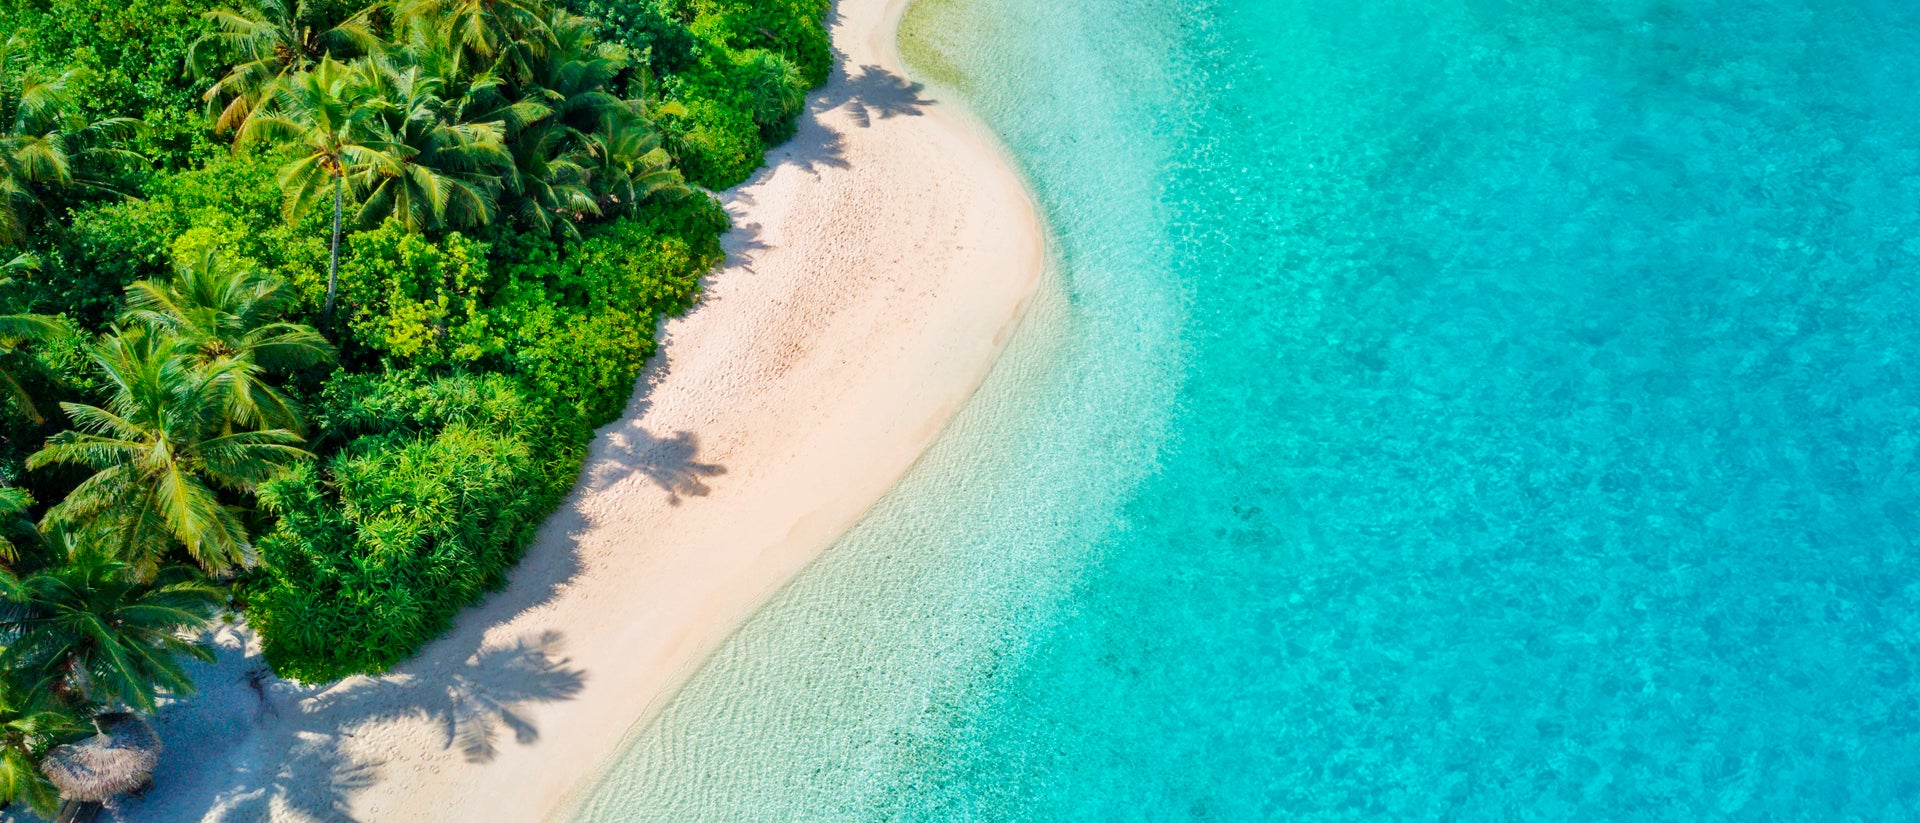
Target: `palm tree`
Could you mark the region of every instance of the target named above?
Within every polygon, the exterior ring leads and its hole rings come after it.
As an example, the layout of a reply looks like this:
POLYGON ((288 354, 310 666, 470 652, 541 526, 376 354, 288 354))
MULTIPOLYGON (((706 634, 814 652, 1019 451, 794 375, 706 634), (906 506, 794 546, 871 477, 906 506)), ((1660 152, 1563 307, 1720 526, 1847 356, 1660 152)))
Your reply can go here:
POLYGON ((559 10, 548 10, 547 23, 553 44, 540 59, 531 61, 526 78, 514 88, 521 110, 537 114, 507 132, 514 164, 506 178, 506 210, 530 230, 578 238, 577 222, 604 213, 594 191, 595 169, 605 158, 595 157, 589 133, 640 117, 640 106, 607 92, 608 85, 629 64, 622 53, 598 45, 591 20, 559 10))
POLYGON ((16 37, 0 46, 0 244, 17 245, 26 239, 33 217, 47 212, 46 198, 55 192, 75 188, 114 191, 112 184, 94 173, 107 163, 137 160, 139 156, 118 147, 117 142, 135 132, 139 123, 129 118, 91 119, 81 114, 70 88, 81 79, 77 69, 54 75, 31 64, 25 42, 16 37))
POLYGON ((41 367, 26 354, 22 347, 26 343, 51 339, 65 333, 63 327, 53 318, 36 315, 0 315, 0 392, 11 399, 17 408, 38 426, 46 421, 20 378, 26 373, 42 371, 41 367))
POLYGON ((665 150, 661 147, 659 133, 647 122, 636 117, 611 120, 586 138, 584 150, 588 163, 592 191, 600 212, 609 213, 627 210, 656 195, 672 196, 690 191, 665 150))
POLYGON ((26 490, 13 487, 0 487, 0 560, 10 565, 19 562, 19 548, 14 541, 14 536, 33 531, 29 514, 34 500, 26 490))
POLYGON ((331 24, 313 22, 314 13, 304 0, 260 0, 259 11, 218 10, 203 15, 216 29, 196 40, 188 50, 187 65, 201 78, 226 69, 202 96, 215 119, 215 131, 225 132, 240 127, 270 88, 327 58, 344 59, 376 51, 380 44, 369 23, 368 9, 331 24))
POLYGON ((494 216, 502 174, 511 169, 513 161, 504 144, 505 123, 451 122, 445 115, 446 101, 439 96, 441 81, 415 66, 402 68, 388 61, 370 61, 365 67, 366 83, 361 105, 368 111, 366 145, 371 149, 355 178, 364 195, 357 222, 370 227, 391 216, 411 231, 487 224, 494 216))
POLYGON ((550 109, 554 118, 577 131, 589 132, 606 122, 606 118, 639 113, 640 109, 609 91, 612 81, 631 64, 624 51, 599 43, 596 34, 598 24, 588 18, 556 9, 547 16, 547 25, 552 37, 552 46, 529 65, 526 78, 520 85, 520 94, 524 99, 541 103, 550 109))
POLYGON ((81 734, 87 727, 69 712, 41 705, 8 679, 0 679, 0 804, 24 802, 42 815, 50 815, 60 800, 58 792, 42 773, 38 765, 49 749, 61 740, 81 734))
POLYGON ((440 100, 438 107, 441 117, 449 123, 498 123, 502 128, 510 140, 522 126, 544 119, 552 111, 537 101, 516 98, 512 83, 499 72, 504 67, 497 61, 474 57, 449 39, 450 33, 412 26, 405 44, 387 52, 385 70, 390 76, 406 68, 416 68, 436 84, 435 94, 440 100))
POLYGON ((587 215, 600 215, 600 210, 589 186, 591 174, 582 161, 584 155, 568 146, 579 139, 579 135, 561 123, 548 121, 522 130, 511 146, 513 162, 504 187, 511 196, 507 205, 510 214, 529 229, 550 235, 557 234, 578 239, 576 221, 587 215))
POLYGON ((59 432, 26 461, 31 470, 54 465, 83 465, 96 471, 47 513, 42 525, 87 532, 93 538, 118 546, 117 555, 133 563, 142 576, 151 576, 171 541, 176 541, 210 574, 251 562, 252 548, 234 510, 221 502, 215 488, 243 493, 311 455, 295 445, 301 438, 285 428, 234 432, 226 415, 237 365, 230 362, 195 368, 194 355, 178 339, 135 328, 115 331, 90 348, 112 391, 106 408, 74 403, 61 404, 77 429, 59 432))
POLYGON ((433 30, 444 34, 448 40, 477 56, 498 59, 509 47, 519 44, 535 56, 544 52, 552 37, 544 19, 551 5, 538 0, 396 0, 393 11, 396 24, 433 30))
POLYGON ((129 286, 122 320, 177 339, 192 367, 228 375, 228 421, 256 428, 284 428, 298 432, 303 426, 297 405, 264 379, 267 372, 304 368, 333 360, 333 349, 326 339, 309 326, 278 320, 291 296, 284 281, 227 260, 210 250, 176 264, 176 276, 168 282, 139 281, 129 286))
POLYGON ((264 142, 281 147, 296 156, 279 170, 278 182, 286 198, 286 210, 289 220, 304 212, 322 192, 331 187, 334 213, 327 290, 321 327, 330 327, 336 298, 344 195, 348 174, 371 160, 374 153, 363 141, 363 122, 368 114, 357 94, 358 72, 326 56, 316 66, 270 88, 258 111, 246 120, 236 141, 236 147, 264 142))
POLYGON ((194 689, 178 658, 183 655, 207 662, 213 655, 186 637, 205 628, 215 610, 225 603, 224 593, 189 568, 167 566, 150 579, 142 579, 131 566, 69 533, 55 532, 48 537, 65 550, 64 560, 23 578, 0 569, 0 637, 6 640, 0 659, 10 669, 22 673, 70 707, 87 708, 118 703, 152 712, 160 690, 186 695, 194 689))

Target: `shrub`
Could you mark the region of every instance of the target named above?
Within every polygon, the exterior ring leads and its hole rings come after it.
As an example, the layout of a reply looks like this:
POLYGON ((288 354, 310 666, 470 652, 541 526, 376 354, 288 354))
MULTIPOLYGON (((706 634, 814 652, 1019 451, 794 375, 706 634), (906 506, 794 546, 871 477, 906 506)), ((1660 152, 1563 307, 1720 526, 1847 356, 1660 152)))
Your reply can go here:
POLYGON ((148 183, 148 197, 95 206, 77 212, 35 295, 35 304, 67 311, 94 327, 116 308, 126 285, 136 280, 167 277, 171 258, 212 247, 289 281, 299 298, 297 310, 316 315, 323 294, 326 252, 325 215, 310 214, 294 225, 284 223, 271 162, 248 156, 224 156, 203 168, 187 172, 157 176, 148 183))
POLYGON ((688 180, 715 190, 740 183, 762 164, 765 148, 792 137, 796 118, 804 109, 806 90, 825 82, 832 62, 823 22, 826 5, 816 0, 694 0, 686 7, 695 20, 690 30, 700 38, 699 60, 663 83, 663 98, 680 104, 680 112, 664 112, 659 121, 669 148, 688 180))
POLYGON ((636 379, 655 347, 655 333, 660 317, 684 312, 696 298, 699 277, 722 259, 718 239, 726 224, 725 214, 709 198, 701 197, 646 209, 634 219, 618 221, 596 229, 562 261, 550 253, 523 252, 515 257, 527 262, 508 265, 509 277, 497 315, 500 328, 511 328, 508 362, 535 390, 576 414, 587 427, 600 425, 618 416, 625 406, 636 379))
POLYGON ((266 658, 280 674, 309 682, 387 669, 445 630, 458 610, 498 584, 572 481, 583 455, 584 437, 579 431, 545 426, 556 418, 509 377, 498 375, 448 377, 429 381, 405 371, 383 379, 345 378, 347 385, 330 387, 330 396, 354 395, 347 408, 335 414, 335 422, 365 431, 321 467, 308 465, 261 487, 260 500, 278 518, 275 528, 257 542, 264 566, 246 590, 250 620, 261 636, 266 658))
POLYGON ((168 168, 182 168, 191 160, 211 157, 217 150, 209 144, 199 96, 200 82, 183 69, 187 48, 209 28, 201 14, 233 4, 211 0, 159 0, 135 2, 120 0, 0 0, 0 31, 27 42, 31 60, 49 68, 79 67, 86 70, 87 81, 79 91, 79 103, 87 112, 136 118, 144 122, 143 134, 134 148, 168 168))
POLYGON ((695 14, 693 33, 737 51, 763 49, 782 55, 797 67, 806 86, 818 86, 826 81, 832 65, 832 50, 824 19, 830 5, 829 0, 692 0, 689 6, 695 14))
POLYGON ((572 0, 567 4, 572 11, 601 21, 605 40, 628 48, 637 60, 644 56, 647 66, 656 77, 683 71, 695 63, 696 40, 683 22, 676 18, 663 0, 572 0))
POLYGON ((727 188, 744 180, 763 163, 765 147, 750 104, 741 92, 717 80, 711 83, 676 83, 670 94, 682 107, 681 113, 663 115, 658 121, 667 146, 688 181, 715 190, 727 188))
POLYGON ((500 351, 502 340, 493 332, 485 307, 487 280, 486 245, 454 232, 437 241, 407 231, 391 219, 377 229, 351 235, 340 271, 340 297, 353 344, 368 349, 396 368, 471 364, 500 351))

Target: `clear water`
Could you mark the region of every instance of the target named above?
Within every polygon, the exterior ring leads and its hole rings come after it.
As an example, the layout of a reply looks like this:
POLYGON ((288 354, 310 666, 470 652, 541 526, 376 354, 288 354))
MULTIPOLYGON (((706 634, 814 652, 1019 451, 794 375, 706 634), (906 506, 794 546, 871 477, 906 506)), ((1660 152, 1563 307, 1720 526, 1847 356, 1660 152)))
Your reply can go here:
POLYGON ((908 44, 923 71, 962 90, 1025 166, 1057 232, 1058 288, 957 427, 875 514, 736 638, 621 758, 586 803, 581 821, 679 820, 1920 819, 1920 372, 1920 4, 1848 0, 925 0, 909 21, 908 44))

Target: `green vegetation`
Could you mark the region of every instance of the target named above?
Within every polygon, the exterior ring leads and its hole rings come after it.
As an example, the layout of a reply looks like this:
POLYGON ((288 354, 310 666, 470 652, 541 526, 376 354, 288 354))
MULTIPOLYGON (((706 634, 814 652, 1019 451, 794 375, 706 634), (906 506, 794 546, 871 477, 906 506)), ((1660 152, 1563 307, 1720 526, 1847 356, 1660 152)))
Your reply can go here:
POLYGON ((159 0, 0 0, 0 472, 0 801, 49 810, 60 798, 36 767, 48 749, 89 732, 88 718, 110 711, 146 711, 193 688, 184 661, 207 656, 191 639, 214 621, 244 612, 280 674, 313 682, 392 667, 446 628, 459 610, 498 584, 575 480, 593 430, 620 415, 654 346, 657 323, 697 300, 699 278, 719 262, 727 216, 704 190, 734 185, 760 165, 767 146, 790 137, 806 95, 831 69, 823 0, 276 0, 159 0))

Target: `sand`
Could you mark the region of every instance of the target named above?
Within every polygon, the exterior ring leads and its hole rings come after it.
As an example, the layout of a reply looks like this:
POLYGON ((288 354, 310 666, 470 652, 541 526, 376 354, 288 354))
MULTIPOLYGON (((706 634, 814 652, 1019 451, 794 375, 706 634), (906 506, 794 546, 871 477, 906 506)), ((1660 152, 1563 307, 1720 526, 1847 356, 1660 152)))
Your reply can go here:
POLYGON ((169 747, 151 793, 113 810, 120 819, 144 821, 537 821, 560 815, 636 725, 649 721, 724 639, 849 527, 900 478, 981 383, 1039 281, 1044 247, 1029 195, 986 133, 965 112, 906 81, 894 38, 906 0, 843 0, 830 21, 842 66, 812 101, 795 140, 769 154, 769 168, 721 197, 735 218, 726 267, 710 277, 702 305, 664 327, 664 344, 623 419, 599 431, 581 480, 501 591, 463 613, 452 631, 387 676, 303 688, 267 676, 244 626, 217 632, 221 662, 198 672, 203 693, 164 710, 160 722, 169 747))

